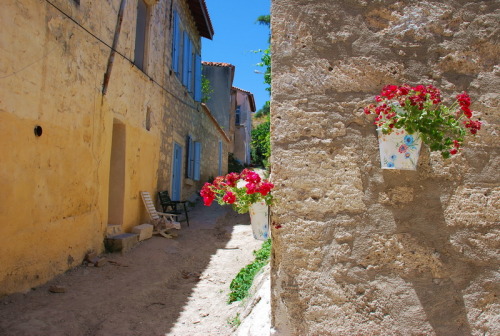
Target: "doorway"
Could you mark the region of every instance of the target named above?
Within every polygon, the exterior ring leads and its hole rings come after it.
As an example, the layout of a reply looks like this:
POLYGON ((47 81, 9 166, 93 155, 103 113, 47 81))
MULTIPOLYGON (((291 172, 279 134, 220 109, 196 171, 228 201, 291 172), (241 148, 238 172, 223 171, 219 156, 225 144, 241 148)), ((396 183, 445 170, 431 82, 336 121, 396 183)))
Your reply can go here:
POLYGON ((113 123, 112 140, 110 162, 108 204, 108 225, 122 225, 124 216, 124 204, 125 182, 126 131, 125 125, 118 120, 115 119, 113 123))

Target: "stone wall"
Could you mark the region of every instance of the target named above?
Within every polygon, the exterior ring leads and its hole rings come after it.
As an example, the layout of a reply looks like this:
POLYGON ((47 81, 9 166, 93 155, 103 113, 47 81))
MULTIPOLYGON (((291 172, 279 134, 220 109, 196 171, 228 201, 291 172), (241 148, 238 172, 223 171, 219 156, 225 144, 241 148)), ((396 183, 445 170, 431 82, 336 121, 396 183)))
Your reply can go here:
POLYGON ((499 215, 500 211, 499 105, 500 69, 499 64, 500 46, 499 41, 500 1, 454 1, 274 0, 272 4, 272 51, 273 83, 271 113, 272 122, 272 175, 276 205, 273 209, 272 307, 274 325, 279 335, 500 335, 499 215), (482 119, 483 127, 477 137, 469 139, 461 154, 445 161, 423 147, 417 171, 381 170, 374 121, 361 112, 385 84, 432 84, 442 89, 445 97, 452 97, 465 90, 472 96, 475 113, 482 119))
MULTIPOLYGON (((214 122, 203 112, 201 104, 195 102, 170 69, 171 24, 169 12, 173 5, 171 0, 154 1, 150 19, 151 27, 147 41, 147 61, 143 72, 133 65, 137 1, 125 1, 123 20, 106 95, 102 95, 103 79, 107 69, 121 1, 111 0, 74 2, 65 0, 37 1, 26 0, 7 0, 1 3, 0 20, 4 25, 0 42, 0 140, 2 151, 0 170, 0 222, 0 295, 28 289, 80 264, 88 251, 101 252, 108 224, 119 224, 126 233, 134 226, 149 221, 140 197, 139 191, 169 190, 174 140, 183 145, 188 134, 202 141, 202 181, 184 180, 181 197, 186 198, 195 193, 208 178, 218 173, 217 151, 220 140, 224 143, 224 163, 227 168, 227 141, 214 122), (123 136, 120 153, 123 157, 123 183, 118 189, 111 185, 112 138, 114 127, 119 127, 123 136), (115 210, 108 198, 120 200, 121 210, 117 217, 121 222, 109 223, 108 213, 115 210), (43 129, 40 137, 35 136, 34 129, 38 125, 43 129), (121 190, 120 195, 111 191, 121 190)), ((182 16, 196 46, 200 46, 200 39, 186 2, 180 0, 173 3, 182 16)))

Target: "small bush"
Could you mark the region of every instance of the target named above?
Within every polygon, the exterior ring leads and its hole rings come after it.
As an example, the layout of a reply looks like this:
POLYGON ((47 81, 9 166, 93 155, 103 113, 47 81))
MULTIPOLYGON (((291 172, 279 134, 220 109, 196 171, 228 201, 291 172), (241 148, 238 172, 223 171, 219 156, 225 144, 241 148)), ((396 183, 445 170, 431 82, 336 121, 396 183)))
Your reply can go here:
POLYGON ((236 276, 232 281, 230 285, 231 293, 229 294, 229 298, 228 303, 244 300, 243 299, 248 296, 248 292, 253 282, 253 280, 258 271, 269 262, 270 255, 271 251, 271 239, 267 239, 259 250, 253 252, 255 259, 252 263, 242 268, 236 276))

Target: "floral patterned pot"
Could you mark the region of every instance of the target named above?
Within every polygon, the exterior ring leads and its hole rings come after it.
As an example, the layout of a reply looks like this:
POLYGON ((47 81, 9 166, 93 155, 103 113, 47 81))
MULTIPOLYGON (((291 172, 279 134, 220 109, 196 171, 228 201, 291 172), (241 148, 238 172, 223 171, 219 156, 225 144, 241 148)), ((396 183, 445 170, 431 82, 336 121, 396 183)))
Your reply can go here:
POLYGON ((380 152, 381 169, 417 170, 416 169, 422 141, 418 132, 409 135, 404 129, 394 129, 391 134, 383 134, 380 129, 377 129, 380 152))
POLYGON ((254 238, 258 240, 267 240, 269 237, 269 208, 263 200, 262 202, 258 202, 251 205, 249 209, 250 216, 252 229, 254 238))

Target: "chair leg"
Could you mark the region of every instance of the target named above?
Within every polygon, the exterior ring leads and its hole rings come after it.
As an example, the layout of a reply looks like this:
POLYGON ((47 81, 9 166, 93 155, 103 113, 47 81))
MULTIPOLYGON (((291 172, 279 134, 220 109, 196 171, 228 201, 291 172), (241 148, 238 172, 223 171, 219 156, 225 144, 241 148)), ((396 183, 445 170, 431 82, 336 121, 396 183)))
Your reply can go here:
POLYGON ((189 226, 189 221, 188 214, 186 206, 186 204, 184 201, 183 205, 186 218, 187 224, 188 228, 189 226))

